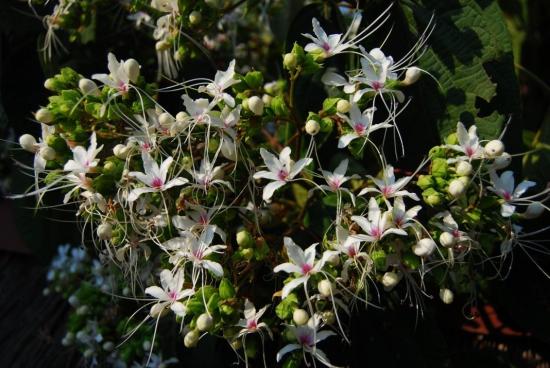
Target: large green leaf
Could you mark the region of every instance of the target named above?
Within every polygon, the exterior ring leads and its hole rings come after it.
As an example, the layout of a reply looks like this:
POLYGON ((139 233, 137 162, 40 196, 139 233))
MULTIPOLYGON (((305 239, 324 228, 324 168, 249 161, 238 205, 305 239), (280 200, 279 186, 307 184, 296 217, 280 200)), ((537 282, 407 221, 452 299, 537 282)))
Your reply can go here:
POLYGON ((438 81, 440 86, 423 77, 420 90, 421 97, 418 103, 425 104, 426 118, 436 124, 441 138, 455 130, 457 121, 462 121, 468 124, 477 123, 480 135, 486 138, 498 136, 508 118, 512 116, 519 119, 520 109, 519 91, 514 71, 511 41, 500 9, 496 1, 486 0, 422 0, 418 1, 403 1, 401 6, 412 32, 418 34, 426 27, 430 18, 434 13, 436 26, 428 42, 429 48, 419 62, 419 66, 432 74, 438 81))

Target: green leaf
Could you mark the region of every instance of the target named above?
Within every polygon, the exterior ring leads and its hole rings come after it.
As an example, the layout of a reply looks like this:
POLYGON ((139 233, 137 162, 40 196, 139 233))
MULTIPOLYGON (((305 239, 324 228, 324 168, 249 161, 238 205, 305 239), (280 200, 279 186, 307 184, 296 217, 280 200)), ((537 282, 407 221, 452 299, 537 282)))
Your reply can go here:
POLYGON ((420 97, 415 103, 426 105, 426 117, 438 127, 440 139, 455 131, 457 121, 462 121, 467 124, 477 123, 479 135, 484 138, 497 137, 509 114, 518 114, 520 105, 519 92, 513 64, 512 47, 509 35, 501 12, 496 1, 467 0, 449 1, 423 0, 419 1, 404 1, 402 7, 411 31, 419 35, 426 27, 431 16, 434 15, 435 29, 428 40, 428 49, 417 65, 432 74, 439 81, 440 89, 426 74, 419 83, 422 87, 418 89, 420 97))

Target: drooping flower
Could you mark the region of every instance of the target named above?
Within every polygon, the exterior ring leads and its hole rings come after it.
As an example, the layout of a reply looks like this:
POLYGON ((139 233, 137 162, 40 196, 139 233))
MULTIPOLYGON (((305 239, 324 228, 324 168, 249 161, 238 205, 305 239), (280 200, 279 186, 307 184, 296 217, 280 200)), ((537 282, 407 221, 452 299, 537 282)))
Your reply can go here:
POLYGON ((514 204, 518 201, 523 194, 530 188, 536 185, 536 183, 531 181, 525 180, 523 181, 515 187, 514 175, 512 171, 506 171, 499 176, 495 171, 490 171, 490 175, 493 186, 487 188, 501 197, 504 201, 501 206, 501 215, 504 217, 509 217, 514 213, 516 208, 514 204))
POLYGON ((295 163, 291 160, 290 155, 291 151, 290 147, 285 147, 280 153, 278 158, 263 148, 260 149, 260 153, 269 171, 260 171, 255 173, 253 177, 255 179, 264 178, 273 181, 264 187, 262 197, 266 202, 270 199, 275 191, 289 182, 293 180, 295 176, 299 174, 304 168, 312 162, 311 158, 300 159, 295 163))
POLYGON ((211 227, 214 233, 217 233, 224 242, 226 239, 226 233, 218 226, 210 223, 212 219, 219 207, 206 208, 200 205, 188 204, 189 209, 186 212, 186 216, 182 216, 176 215, 172 217, 172 223, 178 230, 183 231, 202 232, 206 227, 211 227))
POLYGON ((130 172, 128 175, 137 179, 146 186, 133 189, 128 196, 128 201, 133 202, 141 195, 145 193, 156 192, 161 192, 176 186, 180 186, 188 183, 187 179, 181 177, 177 177, 167 181, 168 170, 173 161, 173 157, 169 157, 161 163, 160 168, 147 151, 142 151, 142 160, 145 173, 139 172, 130 172))
POLYGON ((420 205, 415 206, 407 210, 404 201, 402 197, 395 197, 393 203, 391 210, 391 215, 392 221, 395 227, 404 229, 413 226, 413 221, 416 217, 418 213, 422 208, 420 205))
POLYGON ((168 306, 176 315, 183 317, 186 309, 181 300, 192 296, 196 292, 192 289, 183 289, 184 279, 184 272, 180 269, 173 274, 171 270, 163 269, 160 274, 161 287, 157 286, 151 286, 145 289, 145 293, 152 296, 158 300, 158 302, 152 306, 150 312, 151 316, 156 317, 161 315, 168 306))

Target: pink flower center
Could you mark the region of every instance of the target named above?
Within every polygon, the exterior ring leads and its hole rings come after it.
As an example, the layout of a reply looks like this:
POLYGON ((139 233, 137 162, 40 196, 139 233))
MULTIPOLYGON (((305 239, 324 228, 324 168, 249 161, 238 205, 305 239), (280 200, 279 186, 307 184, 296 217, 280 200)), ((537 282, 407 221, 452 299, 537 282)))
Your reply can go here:
POLYGON ((198 223, 202 225, 207 225, 209 222, 208 215, 204 212, 200 214, 198 223))
POLYGON ((354 128, 354 130, 357 134, 361 136, 365 134, 366 127, 365 124, 361 123, 355 123, 354 128))
POLYGON ((164 184, 163 180, 160 178, 156 177, 152 179, 151 186, 152 187, 158 189, 162 188, 162 187, 164 184))
POLYGON ((193 256, 199 260, 202 260, 203 256, 204 256, 203 251, 203 250, 198 249, 200 250, 195 250, 192 252, 193 256))
POLYGON ((387 197, 393 194, 393 188, 389 186, 385 186, 381 188, 381 192, 384 197, 387 197))
POLYGON ((333 180, 330 180, 329 184, 332 189, 335 190, 339 189, 341 184, 340 180, 336 179, 331 179, 333 180))
POLYGON ((350 247, 347 252, 349 257, 351 258, 355 258, 357 254, 357 251, 355 247, 350 247))
POLYGON ((257 327, 257 323, 255 319, 254 319, 247 321, 247 328, 253 330, 255 330, 257 327))
POLYGON ((279 171, 277 175, 278 179, 282 181, 286 181, 289 175, 289 173, 285 170, 279 170, 279 171))
POLYGON ((458 229, 454 229, 451 233, 452 233, 453 237, 457 238, 460 237, 460 231, 458 229))
POLYGON ((118 84, 118 90, 123 93, 127 93, 129 89, 129 88, 128 84, 127 84, 122 81, 121 80, 118 84))
POLYGON ((467 148, 466 146, 465 152, 468 157, 472 157, 475 153, 475 149, 474 151, 473 147, 468 146, 467 148))
POLYGON ((377 226, 376 226, 371 229, 370 234, 371 236, 376 238, 379 239, 382 233, 380 228, 377 226))
POLYGON ((313 338, 311 335, 307 334, 303 334, 303 335, 298 336, 298 340, 301 345, 304 345, 309 347, 313 346, 313 338))
POLYGON ((512 196, 510 192, 504 191, 502 195, 503 198, 507 201, 508 201, 512 200, 512 196))
POLYGON ((324 42, 322 46, 322 47, 325 52, 329 52, 331 49, 331 47, 329 43, 328 42, 324 42))
POLYGON ((312 266, 306 263, 302 265, 301 268, 303 274, 306 275, 314 268, 312 266))
POLYGON ((176 301, 178 296, 178 293, 175 291, 170 291, 168 294, 169 298, 173 301, 176 301))
POLYGON ((384 84, 380 82, 376 81, 372 82, 372 88, 377 92, 384 87, 384 84))

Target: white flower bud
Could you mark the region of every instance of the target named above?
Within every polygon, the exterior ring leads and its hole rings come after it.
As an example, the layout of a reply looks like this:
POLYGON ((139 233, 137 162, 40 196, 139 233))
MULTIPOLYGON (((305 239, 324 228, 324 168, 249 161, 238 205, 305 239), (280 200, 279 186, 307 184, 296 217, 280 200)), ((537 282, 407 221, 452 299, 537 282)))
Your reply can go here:
POLYGON ((391 289, 397 285, 399 283, 400 279, 399 275, 397 273, 389 271, 390 272, 385 272, 383 276, 382 277, 382 282, 383 286, 387 289, 391 289))
POLYGON ((262 96, 262 100, 264 104, 265 105, 270 105, 272 101, 273 97, 267 94, 265 94, 262 96))
POLYGON ((35 113, 35 117, 37 121, 45 124, 50 124, 53 120, 54 119, 53 115, 49 110, 45 108, 41 108, 35 113))
POLYGON ((453 179, 449 184, 448 189, 448 193, 454 198, 456 198, 460 196, 464 193, 466 189, 466 186, 461 179, 453 179))
POLYGON ((131 291, 129 287, 124 287, 122 290, 122 294, 123 296, 127 296, 130 295, 131 291))
POLYGON ((296 68, 297 64, 297 58, 295 54, 291 53, 288 53, 284 55, 283 59, 283 63, 286 68, 290 70, 292 70, 296 68))
POLYGON ((184 338, 184 343, 185 347, 190 348, 195 347, 197 344, 199 340, 200 335, 198 330, 192 330, 187 333, 184 338))
POLYGON ((169 126, 175 122, 174 118, 167 112, 163 112, 165 113, 160 114, 158 118, 160 125, 165 127, 169 126))
POLYGON ((534 202, 530 204, 529 204, 526 210, 523 214, 524 217, 528 219, 532 219, 540 217, 543 213, 545 209, 545 207, 539 202, 534 202))
POLYGON ((319 133, 320 129, 320 125, 316 120, 312 119, 311 119, 307 121, 305 127, 306 133, 312 136, 313 136, 319 133))
POLYGON ((509 166, 512 160, 512 158, 510 154, 506 152, 503 152, 501 156, 496 157, 492 165, 493 168, 497 170, 503 169, 509 166))
POLYGON ((185 122, 185 121, 188 116, 187 112, 181 111, 177 113, 175 118, 177 122, 185 122))
POLYGON ((27 151, 32 153, 36 152, 36 146, 37 142, 35 138, 32 135, 28 134, 24 134, 19 137, 19 143, 22 148, 27 151))
POLYGON ((80 91, 85 95, 99 96, 100 92, 97 85, 94 81, 91 80, 86 78, 81 78, 78 83, 80 91))
POLYGON ((324 297, 330 297, 332 294, 332 284, 329 280, 325 279, 323 279, 317 284, 317 288, 320 294, 324 297))
POLYGON ((89 307, 86 305, 82 305, 76 309, 76 314, 80 316, 86 315, 89 311, 89 307))
POLYGON ((101 223, 97 228, 97 234, 100 240, 108 240, 112 238, 112 226, 108 223, 101 223))
POLYGON ((44 85, 45 88, 51 91, 54 91, 55 83, 54 79, 53 78, 49 78, 45 80, 44 85))
POLYGON ((124 62, 124 69, 129 78, 130 82, 136 83, 139 77, 140 73, 140 65, 135 59, 131 58, 124 62))
POLYGON ((102 349, 108 352, 111 352, 114 348, 115 347, 113 342, 109 341, 108 341, 104 343, 103 342, 102 349))
POLYGON ((417 242, 417 244, 412 247, 413 252, 418 256, 423 257, 424 257, 428 256, 432 254, 436 248, 436 243, 430 238, 423 238, 417 242))
POLYGON ((472 172, 473 168, 471 164, 469 162, 465 161, 459 161, 456 166, 456 174, 460 176, 469 176, 472 172))
POLYGON ((47 146, 42 146, 39 151, 39 155, 45 160, 49 161, 55 159, 56 155, 56 154, 55 150, 51 147, 47 146))
POLYGON ((68 303, 72 306, 74 307, 78 307, 80 304, 78 297, 75 295, 71 295, 68 299, 68 303))
POLYGON ((492 140, 485 145, 484 150, 485 155, 490 158, 495 158, 501 156, 504 152, 504 147, 505 149, 503 142, 499 140, 492 140))
POLYGON ((156 318, 162 317, 163 316, 167 313, 167 309, 164 307, 166 306, 161 303, 155 303, 151 308, 149 314, 150 312, 151 317, 156 318))
POLYGON ((264 89, 267 93, 271 94, 275 94, 277 83, 278 82, 269 82, 264 85, 264 89))
POLYGON ((308 312, 303 309, 298 308, 294 310, 293 315, 293 320, 295 324, 299 326, 304 325, 308 322, 309 318, 309 316, 308 312))
POLYGON ((200 12, 198 11, 193 11, 189 14, 189 18, 188 18, 191 25, 196 25, 200 24, 202 20, 202 16, 200 12))
POLYGON ((408 67, 406 71, 404 81, 403 79, 402 84, 407 86, 416 83, 420 77, 422 72, 418 67, 408 67))
POLYGON ((113 148, 113 152, 116 157, 120 159, 124 160, 127 158, 129 151, 128 147, 126 145, 122 144, 118 144, 113 148))
POLYGON ((342 99, 338 101, 336 106, 337 112, 344 114, 349 112, 351 107, 351 105, 349 101, 342 99))
POLYGON ((448 248, 453 247, 456 243, 456 239, 453 234, 452 234, 449 232, 442 232, 439 238, 439 241, 442 246, 448 248))
POLYGON ((257 96, 253 96, 249 98, 248 99, 248 109, 253 112, 256 116, 261 116, 263 113, 264 108, 264 104, 262 100, 257 96))
POLYGON ((452 303, 454 299, 454 295, 452 291, 450 289, 444 288, 442 289, 440 289, 439 295, 441 300, 446 304, 450 304, 452 303))
POLYGON ((466 186, 468 186, 470 182, 470 177, 468 176, 460 176, 460 177, 456 179, 460 181, 466 186))
POLYGON ((338 254, 334 253, 331 253, 326 260, 327 263, 334 266, 338 266, 340 263, 340 258, 338 254))
POLYGON ((90 358, 94 355, 94 351, 91 349, 86 349, 83 354, 84 357, 86 358, 90 358))
POLYGON ((209 314, 205 313, 203 313, 197 318, 196 323, 197 329, 200 331, 205 331, 210 329, 213 325, 213 319, 209 314))
POLYGON ((170 48, 170 43, 167 41, 164 40, 156 42, 155 47, 157 51, 162 51, 166 50, 170 48))

